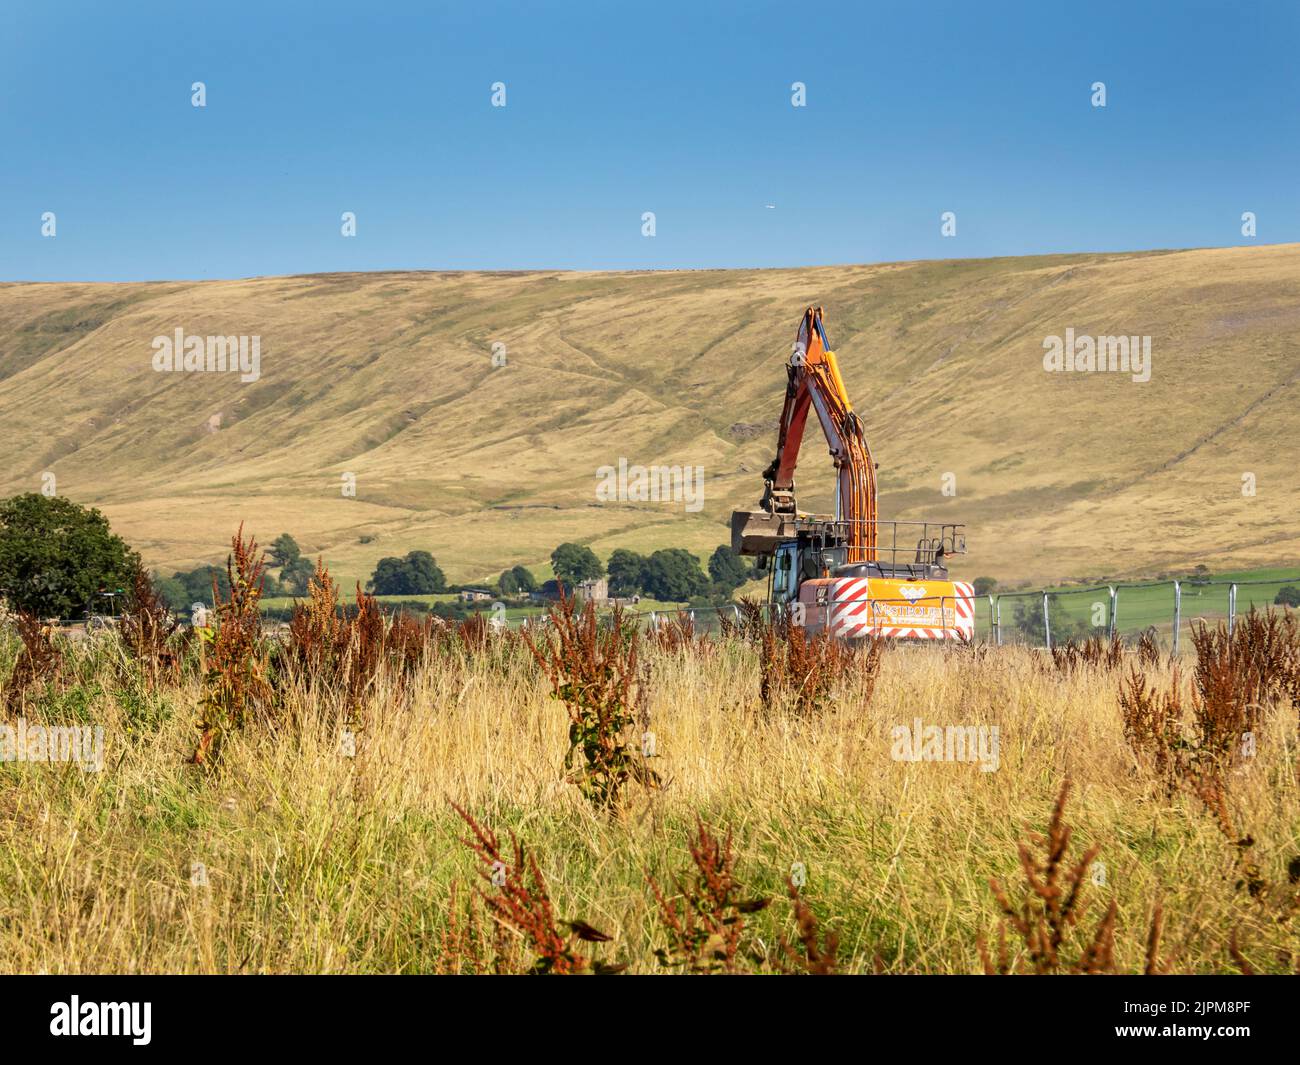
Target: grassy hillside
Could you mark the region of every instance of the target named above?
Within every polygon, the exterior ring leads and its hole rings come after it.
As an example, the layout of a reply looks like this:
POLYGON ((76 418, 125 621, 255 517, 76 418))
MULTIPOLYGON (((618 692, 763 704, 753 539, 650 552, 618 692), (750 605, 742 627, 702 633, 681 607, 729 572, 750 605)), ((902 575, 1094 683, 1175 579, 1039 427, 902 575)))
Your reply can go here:
MULTIPOLYGON (((756 502, 773 445, 791 339, 803 306, 820 302, 880 469, 883 516, 966 521, 972 553, 956 572, 1010 581, 1132 576, 1208 561, 1212 568, 1281 565, 1300 557, 1296 449, 1300 404, 1300 247, 1275 247, 895 264, 793 270, 638 273, 373 273, 190 283, 0 285, 0 494, 39 489, 47 471, 63 495, 100 506, 152 564, 168 569, 216 559, 241 519, 265 541, 290 530, 309 553, 323 552, 344 581, 365 576, 380 556, 429 548, 453 579, 481 579, 517 562, 538 566, 560 540, 581 540, 604 555, 616 547, 686 546, 702 552, 727 539, 727 513, 756 502), (1153 374, 1145 385, 1120 374, 1045 373, 1042 339, 1066 332, 1152 336, 1153 374), (261 379, 244 384, 233 374, 158 374, 151 367, 153 336, 260 334, 261 379), (702 465, 706 480, 704 510, 688 514, 680 503, 599 503, 596 469, 622 457, 634 465, 702 465), (506 344, 506 366, 492 367, 492 343, 506 344), (356 498, 340 493, 344 473, 356 475, 356 498), (1242 474, 1255 474, 1257 495, 1242 496, 1242 474), (944 473, 956 476, 956 497, 941 494, 944 473)), ((828 506, 831 470, 820 440, 810 436, 799 473, 803 505, 828 506)))

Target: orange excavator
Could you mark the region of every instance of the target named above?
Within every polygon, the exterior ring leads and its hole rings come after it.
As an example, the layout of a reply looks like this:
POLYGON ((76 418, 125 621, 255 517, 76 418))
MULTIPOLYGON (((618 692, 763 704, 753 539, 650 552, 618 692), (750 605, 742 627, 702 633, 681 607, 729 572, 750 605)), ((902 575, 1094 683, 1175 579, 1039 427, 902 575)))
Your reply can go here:
POLYGON ((946 557, 965 553, 964 525, 946 523, 882 521, 877 516, 876 472, 861 420, 852 408, 824 327, 821 307, 806 309, 787 366, 787 387, 778 433, 776 456, 764 473, 764 490, 759 510, 732 512, 732 548, 739 554, 758 557, 760 568, 768 568, 768 600, 810 631, 826 630, 842 638, 973 639, 973 590, 969 584, 949 580, 946 557), (794 476, 809 412, 815 410, 837 472, 836 513, 832 516, 805 515, 796 505, 794 476))

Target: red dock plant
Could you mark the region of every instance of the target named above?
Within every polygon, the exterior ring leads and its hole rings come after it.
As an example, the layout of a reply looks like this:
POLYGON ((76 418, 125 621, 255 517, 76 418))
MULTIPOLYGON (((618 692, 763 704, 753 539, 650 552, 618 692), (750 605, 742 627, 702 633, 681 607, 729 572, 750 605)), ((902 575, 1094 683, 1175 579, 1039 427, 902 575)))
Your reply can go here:
POLYGON ((223 599, 214 577, 213 584, 213 625, 199 631, 204 650, 204 692, 201 703, 200 738, 191 762, 211 765, 219 756, 222 740, 231 729, 240 728, 251 718, 270 709, 273 694, 268 678, 268 652, 262 637, 260 603, 263 591, 264 559, 252 537, 244 541, 242 524, 232 540, 232 550, 226 563, 230 589, 229 599, 223 599))
POLYGON ((338 588, 322 559, 318 558, 316 570, 308 582, 308 593, 305 601, 295 601, 286 644, 286 664, 309 688, 318 684, 325 686, 333 682, 347 643, 347 626, 339 614, 339 599, 338 588))
POLYGON ((551 697, 563 703, 570 719, 569 746, 563 764, 586 798, 596 806, 610 811, 618 807, 629 780, 656 788, 660 776, 648 767, 637 740, 638 711, 647 697, 645 681, 638 678, 638 635, 626 626, 618 609, 604 626, 598 624, 595 608, 589 601, 579 613, 572 598, 563 594, 558 604, 550 609, 544 635, 536 636, 527 628, 523 633, 524 642, 552 686, 551 697))
POLYGON ((55 644, 52 626, 30 613, 21 611, 14 615, 15 625, 22 645, 4 691, 3 708, 10 714, 19 713, 28 691, 37 685, 59 685, 67 672, 67 664, 59 647, 55 644))
MULTIPOLYGON (((623 971, 624 965, 605 965, 579 950, 578 943, 608 943, 612 938, 580 920, 557 921, 545 880, 534 858, 512 834, 512 853, 505 854, 495 833, 480 824, 466 811, 454 802, 453 807, 469 827, 472 835, 461 840, 479 859, 479 875, 487 887, 479 889, 477 893, 492 918, 521 936, 534 961, 525 971, 534 974, 612 974, 623 971)), ((483 964, 480 952, 478 964, 483 964)))
POLYGON ((1065 972, 1092 974, 1113 971, 1113 941, 1117 908, 1113 900, 1087 944, 1074 945, 1074 930, 1085 910, 1083 887, 1089 869, 1101 846, 1093 845, 1072 865, 1066 860, 1073 830, 1064 822, 1064 809, 1071 784, 1066 780, 1059 793, 1046 835, 1029 833, 1033 847, 1021 841, 1017 846, 1026 889, 1016 901, 995 878, 989 882, 1002 914, 997 961, 991 959, 981 938, 978 945, 986 973, 991 975, 1026 970, 1038 974, 1065 972), (1009 924, 1022 940, 1023 956, 1014 971, 1007 949, 1006 930, 1009 924))
POLYGON ((831 706, 836 689, 852 674, 864 684, 864 702, 870 702, 885 645, 883 640, 871 638, 851 644, 823 630, 812 634, 785 616, 767 622, 761 630, 759 638, 760 673, 760 702, 768 713, 784 707, 803 717, 831 706))
POLYGON ((168 607, 156 588, 148 571, 138 563, 132 575, 131 585, 118 626, 122 645, 139 666, 148 688, 155 688, 164 676, 173 681, 179 680, 184 652, 194 630, 186 629, 168 607))
MULTIPOLYGON (((802 972, 812 975, 838 975, 838 936, 833 932, 821 933, 817 920, 811 908, 804 900, 793 879, 787 879, 787 893, 793 907, 797 937, 802 953, 798 952, 783 936, 780 942, 787 972, 802 972)), ((877 971, 883 968, 883 962, 877 953, 876 958, 877 971)))
POLYGON ((338 589, 323 561, 318 560, 316 572, 309 581, 307 600, 296 602, 283 658, 287 675, 321 697, 340 692, 338 711, 351 729, 363 727, 367 700, 383 677, 392 678, 394 694, 402 695, 421 666, 433 638, 433 619, 420 622, 403 613, 386 619, 376 597, 356 588, 355 608, 346 614, 341 611, 338 589))
MULTIPOLYGON (((772 901, 768 898, 742 899, 743 891, 735 875, 731 832, 721 839, 698 817, 696 835, 689 845, 694 870, 675 878, 676 896, 668 897, 652 877, 647 878, 669 937, 669 946, 655 952, 664 965, 677 966, 692 974, 733 973, 740 971, 740 949, 747 915, 764 909, 772 901)), ((834 949, 832 945, 828 950, 832 966, 834 949)))

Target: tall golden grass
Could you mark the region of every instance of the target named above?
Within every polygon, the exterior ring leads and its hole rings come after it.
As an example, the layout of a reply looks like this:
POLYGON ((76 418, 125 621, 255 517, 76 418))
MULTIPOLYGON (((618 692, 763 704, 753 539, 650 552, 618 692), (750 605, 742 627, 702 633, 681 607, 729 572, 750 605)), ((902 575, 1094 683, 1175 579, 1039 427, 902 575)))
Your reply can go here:
MULTIPOLYGON (((387 656, 355 692, 365 705, 345 712, 323 687, 276 675, 285 650, 271 654, 275 708, 224 730, 218 758, 189 765, 210 691, 192 645, 177 673, 141 670, 113 632, 60 651, 61 669, 10 698, 6 721, 102 724, 107 738, 103 771, 42 762, 0 764, 0 967, 17 972, 475 972, 540 971, 769 971, 933 973, 1000 971, 1295 971, 1300 954, 1295 908, 1300 850, 1296 709, 1275 684, 1254 717, 1253 754, 1222 761, 1211 794, 1157 772, 1120 707, 1124 671, 1081 659, 1064 671, 1029 649, 888 648, 866 669, 846 666, 812 706, 762 701, 762 639, 641 641, 639 667, 649 669, 639 727, 653 732, 657 787, 629 778, 616 808, 591 802, 565 775, 572 721, 543 671, 519 638, 480 627, 463 635, 426 629, 420 655, 387 656), (925 725, 998 726, 1001 752, 995 773, 968 762, 894 761, 892 731, 919 718, 925 725), (1080 928, 1077 945, 1051 965, 1041 934, 1080 928), (1070 866, 1042 875, 1068 821, 1070 866), (1065 913, 1049 892, 1067 883, 1075 893, 1065 913), (1021 842, 1045 830, 1046 857, 1021 842), (736 891, 707 886, 723 866, 736 891), (503 884, 491 879, 492 853, 506 866, 503 884), (469 832, 457 805, 486 836, 469 832), (1024 919, 1026 936, 1003 920, 1024 919)), ((1138 665, 1152 691, 1183 691, 1170 743, 1197 736, 1190 671, 1163 663, 1138 665)), ((10 675, 22 641, 7 631, 0 645, 0 677, 10 675)))

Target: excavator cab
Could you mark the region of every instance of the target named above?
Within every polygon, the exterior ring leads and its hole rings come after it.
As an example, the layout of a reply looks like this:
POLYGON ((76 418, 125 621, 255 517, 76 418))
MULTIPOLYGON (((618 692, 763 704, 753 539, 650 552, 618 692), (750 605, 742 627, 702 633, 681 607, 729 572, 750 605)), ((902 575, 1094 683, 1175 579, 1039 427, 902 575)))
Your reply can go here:
POLYGON ((764 491, 759 510, 732 512, 732 548, 738 554, 758 557, 760 571, 770 561, 769 602, 782 610, 801 603, 800 615, 810 631, 827 630, 843 638, 972 639, 974 592, 969 584, 949 580, 947 558, 966 551, 964 525, 879 520, 877 512, 875 465, 867 446, 863 425, 849 401, 823 324, 821 307, 805 311, 787 367, 787 390, 779 427, 776 457, 764 473, 764 491), (796 506, 794 473, 808 415, 815 411, 837 472, 836 515, 832 518, 801 513, 796 506))
POLYGON ((807 581, 827 577, 845 565, 847 550, 844 546, 822 547, 805 537, 784 542, 775 551, 772 572, 771 602, 785 605, 797 599, 800 587, 807 581))

